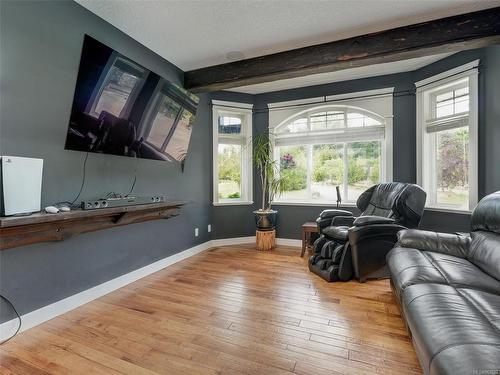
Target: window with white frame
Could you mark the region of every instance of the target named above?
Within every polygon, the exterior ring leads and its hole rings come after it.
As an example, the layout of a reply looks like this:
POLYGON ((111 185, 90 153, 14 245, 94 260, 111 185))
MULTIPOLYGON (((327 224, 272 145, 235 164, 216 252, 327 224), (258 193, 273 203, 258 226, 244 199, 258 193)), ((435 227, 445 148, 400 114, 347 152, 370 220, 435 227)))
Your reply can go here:
POLYGON ((392 88, 387 94, 365 93, 369 98, 355 99, 356 95, 362 95, 362 93, 351 94, 354 99, 335 101, 335 97, 330 97, 329 103, 309 104, 304 107, 300 105, 292 109, 284 102, 281 114, 279 105, 270 109, 270 123, 274 125, 271 131, 275 140, 275 159, 279 164, 284 190, 282 194, 275 199, 275 203, 304 203, 333 204, 336 200, 336 186, 340 187, 344 202, 354 203, 362 192, 374 184, 392 179, 392 88))
POLYGON ((213 194, 214 205, 235 204, 252 204, 252 149, 249 143, 252 135, 252 105, 241 103, 236 103, 213 100, 213 171, 214 175, 213 194))
POLYGON ((474 62, 416 83, 417 89, 417 145, 419 166, 418 171, 418 181, 427 193, 427 207, 454 210, 471 210, 477 202, 477 117, 478 95, 478 60, 474 62))

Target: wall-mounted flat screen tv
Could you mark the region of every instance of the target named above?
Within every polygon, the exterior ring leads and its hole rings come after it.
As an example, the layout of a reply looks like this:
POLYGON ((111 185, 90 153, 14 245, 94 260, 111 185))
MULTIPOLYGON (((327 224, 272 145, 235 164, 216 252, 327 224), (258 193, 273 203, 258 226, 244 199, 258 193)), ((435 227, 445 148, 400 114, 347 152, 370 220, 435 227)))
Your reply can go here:
POLYGON ((198 102, 198 97, 177 86, 109 47, 87 35, 84 39, 83 47, 65 148, 75 150, 170 161, 183 163, 187 153, 198 102))

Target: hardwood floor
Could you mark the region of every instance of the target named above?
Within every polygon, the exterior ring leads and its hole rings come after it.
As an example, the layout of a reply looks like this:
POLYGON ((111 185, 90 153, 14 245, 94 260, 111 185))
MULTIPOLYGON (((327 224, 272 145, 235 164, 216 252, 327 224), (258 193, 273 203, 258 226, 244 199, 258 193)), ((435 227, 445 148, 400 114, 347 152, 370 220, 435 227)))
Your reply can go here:
POLYGON ((248 245, 215 248, 190 258, 23 333, 0 347, 0 374, 180 374, 184 375, 239 374, 309 374, 313 375, 350 374, 422 374, 419 365, 396 306, 387 280, 367 282, 327 283, 308 271, 306 257, 299 258, 300 250, 282 247, 270 252, 258 252, 248 245))

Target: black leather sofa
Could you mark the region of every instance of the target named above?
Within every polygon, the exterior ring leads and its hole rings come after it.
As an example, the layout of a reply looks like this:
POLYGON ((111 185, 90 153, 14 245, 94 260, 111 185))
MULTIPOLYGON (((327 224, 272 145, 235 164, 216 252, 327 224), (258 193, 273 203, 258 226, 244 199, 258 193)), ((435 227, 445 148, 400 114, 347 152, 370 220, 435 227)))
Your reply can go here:
POLYGON ((397 239, 396 235, 401 229, 418 227, 422 216, 426 198, 426 193, 417 185, 404 183, 392 182, 376 184, 361 194, 357 201, 357 206, 362 213, 359 217, 354 217, 351 212, 343 210, 324 210, 316 220, 321 236, 314 244, 314 253, 309 260, 309 269, 327 281, 347 281, 354 275, 361 283, 370 278, 389 277, 386 265, 386 255, 393 247, 397 239))
POLYGON ((399 233, 397 246, 387 254, 387 260, 391 276, 391 283, 424 373, 429 375, 492 374, 500 374, 500 191, 482 199, 472 214, 471 231, 470 235, 449 234, 414 230, 405 230, 399 233))

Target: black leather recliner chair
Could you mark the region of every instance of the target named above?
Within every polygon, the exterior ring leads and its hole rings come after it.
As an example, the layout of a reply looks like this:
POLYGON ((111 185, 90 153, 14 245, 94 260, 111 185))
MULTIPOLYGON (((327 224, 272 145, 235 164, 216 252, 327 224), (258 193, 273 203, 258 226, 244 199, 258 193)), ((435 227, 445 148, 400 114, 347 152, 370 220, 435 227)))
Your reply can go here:
POLYGON ((386 255, 397 241, 397 231, 408 228, 417 228, 422 216, 426 199, 426 194, 418 185, 403 183, 394 182, 390 183, 381 183, 373 186, 364 192, 358 199, 356 205, 362 213, 359 217, 354 217, 350 211, 334 209, 322 211, 317 220, 319 231, 321 235, 314 245, 314 253, 309 260, 309 269, 327 281, 348 281, 353 275, 361 282, 365 282, 369 278, 376 278, 389 277, 385 259, 386 255))

